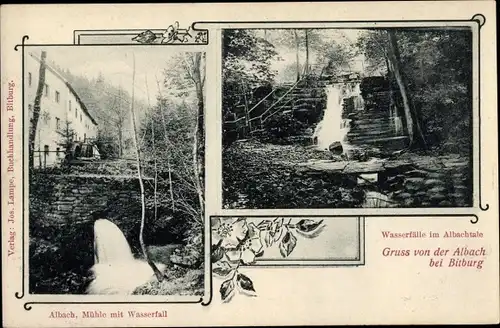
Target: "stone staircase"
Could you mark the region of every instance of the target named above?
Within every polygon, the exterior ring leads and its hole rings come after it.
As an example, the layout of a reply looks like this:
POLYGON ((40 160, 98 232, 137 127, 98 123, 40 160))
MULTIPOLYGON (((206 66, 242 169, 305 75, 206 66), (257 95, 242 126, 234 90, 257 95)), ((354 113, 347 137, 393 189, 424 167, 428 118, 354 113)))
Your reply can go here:
MULTIPOLYGON (((355 109, 353 99, 345 99, 343 117, 350 120, 350 129, 347 135, 347 142, 355 148, 376 148, 389 151, 399 150, 408 147, 409 139, 402 127, 400 118, 392 116, 390 112, 391 100, 391 92, 388 88, 388 84, 383 77, 363 78, 361 84, 361 92, 364 104, 363 108, 355 109)), ((268 115, 267 119, 279 112, 292 115, 299 120, 312 127, 319 122, 326 107, 326 96, 325 89, 329 79, 325 79, 309 83, 305 80, 301 81, 289 92, 294 83, 283 84, 276 90, 275 99, 283 97, 268 115)), ((299 135, 308 140, 312 135, 312 131, 309 135, 299 135)))
POLYGON ((373 84, 366 83, 362 91, 364 106, 363 110, 354 111, 350 111, 346 118, 351 119, 350 129, 347 135, 347 141, 354 146, 359 146, 372 147, 390 151, 402 149, 408 146, 409 139, 402 128, 400 120, 402 118, 391 116, 390 112, 391 100, 391 91, 380 87, 379 83, 373 84), (369 88, 365 87, 368 84, 369 88))
MULTIPOLYGON (((324 109, 324 105, 326 104, 326 96, 324 92, 324 88, 325 84, 321 82, 316 82, 314 86, 308 85, 307 81, 303 81, 298 82, 297 86, 284 96, 277 108, 281 108, 281 111, 290 113, 303 122, 311 124, 316 123, 318 117, 324 109)), ((278 96, 284 94, 294 84, 283 84, 277 94, 278 96)))

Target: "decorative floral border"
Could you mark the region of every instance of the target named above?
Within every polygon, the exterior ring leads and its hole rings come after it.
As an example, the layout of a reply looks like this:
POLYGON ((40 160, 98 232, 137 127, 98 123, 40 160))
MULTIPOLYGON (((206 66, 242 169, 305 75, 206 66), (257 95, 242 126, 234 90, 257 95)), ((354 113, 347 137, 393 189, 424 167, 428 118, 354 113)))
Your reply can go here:
POLYGON ((326 225, 323 220, 315 220, 302 218, 293 223, 291 218, 278 217, 272 220, 264 219, 257 224, 250 222, 244 217, 214 217, 211 222, 212 248, 211 252, 212 272, 218 277, 224 279, 219 291, 222 301, 227 302, 231 300, 237 290, 242 294, 249 296, 257 296, 252 280, 247 276, 239 272, 240 265, 250 265, 255 264, 257 258, 262 257, 266 249, 277 245, 283 258, 288 257, 294 250, 300 237, 311 239, 320 235, 326 225))
POLYGON ((184 44, 188 45, 193 44, 208 44, 208 30, 199 29, 194 29, 193 25, 188 27, 187 29, 183 29, 179 28, 179 24, 180 23, 176 22, 170 25, 163 33, 156 33, 151 30, 147 30, 138 34, 132 38, 132 40, 141 44, 184 44))

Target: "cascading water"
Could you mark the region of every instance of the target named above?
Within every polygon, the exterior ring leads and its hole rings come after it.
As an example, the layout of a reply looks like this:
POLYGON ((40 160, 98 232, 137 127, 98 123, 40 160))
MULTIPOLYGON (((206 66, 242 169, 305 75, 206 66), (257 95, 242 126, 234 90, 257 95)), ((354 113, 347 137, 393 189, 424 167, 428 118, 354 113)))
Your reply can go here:
POLYGON ((97 219, 94 224, 94 253, 95 263, 105 263, 129 261, 134 259, 131 249, 123 233, 115 224, 108 220, 104 219, 97 219))
POLYGON ((323 150, 328 150, 330 145, 334 142, 340 142, 342 143, 345 136, 344 129, 341 128, 342 122, 342 112, 343 108, 342 104, 343 100, 343 94, 341 86, 338 84, 333 85, 329 85, 326 87, 327 103, 323 118, 318 124, 312 137, 317 140, 317 147, 323 150))
MULTIPOLYGON (((104 219, 95 220, 94 229, 94 253, 95 263, 91 270, 94 275, 94 279, 90 284, 87 290, 87 294, 132 294, 135 289, 151 280, 154 274, 150 266, 144 261, 135 259, 131 251, 131 248, 121 230, 115 224, 108 220, 104 219)), ((161 272, 165 267, 163 264, 156 264, 161 272)))

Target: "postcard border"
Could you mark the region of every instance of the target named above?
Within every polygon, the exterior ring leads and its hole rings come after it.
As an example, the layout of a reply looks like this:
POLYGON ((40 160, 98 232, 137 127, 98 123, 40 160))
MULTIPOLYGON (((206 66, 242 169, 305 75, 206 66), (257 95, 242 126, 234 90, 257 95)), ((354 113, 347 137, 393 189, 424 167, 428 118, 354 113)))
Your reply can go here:
MULTIPOLYGON (((333 267, 365 266, 365 260, 366 240, 365 231, 365 216, 349 216, 327 215, 322 215, 318 214, 314 215, 302 215, 296 214, 294 215, 284 215, 283 218, 314 218, 318 219, 320 218, 328 220, 343 219, 351 218, 358 221, 357 229, 358 241, 358 253, 356 258, 323 259, 289 259, 285 258, 279 259, 271 259, 261 260, 257 259, 255 263, 251 265, 243 265, 242 268, 281 268, 286 267, 290 268, 333 267), (335 262, 348 262, 346 263, 337 263, 335 262)), ((256 214, 254 215, 245 215, 244 218, 274 218, 274 215, 256 214)), ((231 215, 211 215, 210 219, 216 218, 235 217, 231 215)))
MULTIPOLYGON (((482 211, 488 211, 490 207, 488 203, 483 204, 482 193, 481 146, 480 146, 482 137, 481 130, 481 49, 481 38, 480 31, 482 26, 486 23, 486 17, 479 13, 474 15, 469 19, 427 20, 378 20, 372 21, 368 20, 360 21, 353 20, 337 21, 202 21, 194 22, 192 26, 207 24, 232 24, 236 25, 253 24, 262 26, 242 27, 220 27, 222 38, 222 32, 226 29, 291 29, 299 27, 280 27, 278 24, 309 24, 312 25, 304 28, 319 29, 365 29, 370 30, 379 29, 402 28, 427 28, 434 27, 442 29, 447 26, 406 26, 403 24, 414 23, 477 23, 477 72, 472 71, 472 80, 476 75, 478 80, 476 87, 473 83, 473 90, 477 87, 477 100, 472 99, 474 105, 477 102, 477 121, 478 125, 477 136, 479 145, 478 150, 474 149, 474 137, 472 140, 472 157, 470 161, 474 179, 476 169, 478 176, 477 181, 473 181, 472 195, 473 199, 471 206, 461 207, 406 207, 397 209, 406 212, 398 213, 384 213, 383 216, 401 216, 412 210, 424 210, 428 211, 437 210, 443 211, 448 210, 473 210, 478 208, 482 211), (374 26, 370 27, 366 26, 360 27, 351 26, 347 27, 316 27, 312 24, 348 24, 355 23, 361 24, 372 23, 398 23, 402 25, 394 26, 374 26), (474 187, 477 183, 477 196, 474 198, 474 187), (474 162, 474 154, 477 150, 477 163, 474 162), (268 27, 268 24, 276 24, 277 26, 268 27)), ((233 208, 222 210, 240 211, 293 210, 295 211, 308 210, 308 208, 280 208, 240 209, 233 208)), ((370 217, 374 214, 365 212, 357 214, 344 213, 338 216, 347 216, 352 215, 370 217)), ((222 137, 218 146, 221 150, 220 159, 221 166, 220 171, 222 180, 223 161, 222 146, 222 137)), ((428 214, 422 213, 413 215, 425 216, 448 215, 445 213, 432 213, 428 214)), ((321 210, 338 210, 349 211, 353 208, 321 208, 321 210)), ((222 188, 220 191, 220 202, 219 207, 223 208, 222 188)), ((474 33, 473 27, 466 25, 456 27, 469 28, 474 33)), ((222 100, 219 100, 219 106, 218 110, 222 113, 222 100)), ((473 60, 475 53, 475 44, 473 39, 473 47, 472 54, 473 60)), ((474 106, 473 105, 471 114, 473 123, 474 123, 474 106)), ((223 124, 221 124, 219 131, 221 137, 223 132, 223 124)), ((468 216, 475 215, 472 213, 464 213, 463 216, 468 216)), ((470 221, 477 224, 479 218, 477 216, 475 221, 470 221)), ((365 210, 372 210, 376 208, 362 208, 365 210)), ((222 76, 222 64, 220 70, 220 76, 222 76)), ((221 58, 223 49, 221 44, 221 58)), ((221 98, 223 91, 221 87, 221 98)))
MULTIPOLYGON (((26 259, 29 258, 28 249, 25 245, 26 241, 26 204, 29 200, 26 197, 25 186, 27 180, 29 184, 29 172, 25 171, 26 165, 25 125, 25 87, 24 83, 25 67, 25 49, 28 47, 80 47, 84 46, 109 47, 133 47, 135 46, 142 47, 151 45, 138 43, 130 44, 59 44, 55 43, 39 44, 25 44, 29 38, 28 34, 22 37, 21 43, 14 46, 15 51, 21 48, 21 75, 22 86, 21 90, 22 124, 22 173, 23 177, 22 196, 21 237, 22 246, 21 257, 21 292, 18 291, 14 293, 15 299, 23 299, 26 295, 45 296, 47 294, 39 295, 26 293, 26 287, 29 282, 29 273, 26 277, 26 259)), ((213 297, 213 287, 211 266, 210 259, 210 244, 207 244, 205 237, 202 235, 204 242, 204 262, 203 266, 204 276, 204 294, 200 296, 198 300, 156 301, 36 301, 36 300, 23 303, 23 308, 27 311, 31 310, 33 304, 200 304, 207 307, 211 302, 213 297)), ((160 46, 185 46, 189 47, 198 46, 204 47, 208 44, 157 44, 160 46)), ((204 235, 210 230, 209 219, 204 227, 204 235)), ((165 296, 173 296, 171 295, 154 295, 153 298, 165 296)), ((85 295, 73 295, 76 297, 85 297, 85 295)), ((204 146, 206 150, 207 144, 205 137, 204 146)), ((208 217, 205 210, 205 219, 209 218, 208 217)), ((193 299, 198 297, 194 294, 193 299)), ((204 169, 206 171, 206 162, 204 169)))

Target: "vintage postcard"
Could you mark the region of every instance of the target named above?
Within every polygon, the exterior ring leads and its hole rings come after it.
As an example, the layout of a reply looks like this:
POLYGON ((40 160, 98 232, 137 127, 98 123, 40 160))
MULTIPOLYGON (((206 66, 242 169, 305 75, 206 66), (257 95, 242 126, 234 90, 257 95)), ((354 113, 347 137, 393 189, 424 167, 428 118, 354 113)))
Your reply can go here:
POLYGON ((4 327, 236 326, 499 323, 500 318, 496 21, 493 1, 352 2, 294 3, 71 5, 6 5, 1 7, 2 294, 4 327))

